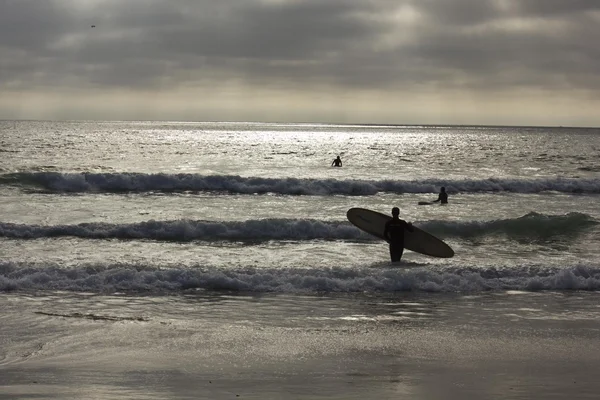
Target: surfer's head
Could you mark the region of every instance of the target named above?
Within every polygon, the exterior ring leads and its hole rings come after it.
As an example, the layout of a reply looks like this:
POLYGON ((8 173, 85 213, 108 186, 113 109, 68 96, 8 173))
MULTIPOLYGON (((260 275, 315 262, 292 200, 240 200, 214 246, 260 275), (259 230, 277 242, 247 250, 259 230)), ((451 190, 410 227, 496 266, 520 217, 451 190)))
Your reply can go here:
POLYGON ((441 187, 441 192, 445 192, 445 187, 441 187))
POLYGON ((399 214, 399 208, 397 207, 393 207, 392 210, 392 215, 394 216, 398 216, 399 214))

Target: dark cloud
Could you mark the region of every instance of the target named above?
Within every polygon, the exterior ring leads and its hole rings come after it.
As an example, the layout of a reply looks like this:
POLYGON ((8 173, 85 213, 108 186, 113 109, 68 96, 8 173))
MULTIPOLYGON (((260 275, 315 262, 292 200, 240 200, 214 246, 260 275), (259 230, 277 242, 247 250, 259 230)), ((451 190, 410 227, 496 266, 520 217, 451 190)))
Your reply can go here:
POLYGON ((64 11, 54 5, 52 1, 41 2, 33 0, 0 0, 0 46, 7 48, 20 49, 25 51, 36 52, 42 51, 49 46, 58 38, 74 29, 73 22, 69 17, 65 18, 64 11))
POLYGON ((11 24, 3 24, 0 33, 4 39, 0 44, 7 53, 10 49, 29 54, 14 79, 20 79, 25 83, 33 70, 50 72, 52 68, 66 69, 83 81, 118 85, 129 84, 134 86, 151 84, 152 77, 160 78, 164 74, 182 72, 182 78, 193 75, 203 76, 203 69, 216 68, 220 71, 229 70, 237 77, 259 78, 261 67, 289 78, 299 70, 288 61, 303 63, 319 62, 330 52, 342 53, 358 41, 369 41, 381 28, 360 19, 357 14, 373 7, 344 2, 308 1, 270 4, 253 1, 179 1, 167 2, 151 1, 103 2, 85 9, 73 9, 68 1, 50 1, 43 3, 28 0, 10 3, 3 18, 11 24), (96 28, 90 29, 90 23, 96 24, 96 28))
POLYGON ((524 1, 510 0, 511 6, 515 8, 517 13, 526 15, 542 17, 566 15, 592 11, 600 11, 600 3, 595 0, 570 0, 566 1, 560 0, 530 0, 524 1))
POLYGON ((397 0, 279 0, 126 0, 85 1, 73 0, 0 0, 0 87, 39 90, 55 87, 123 87, 149 89, 212 84, 216 88, 221 81, 233 80, 252 85, 278 85, 301 88, 307 84, 376 90, 423 87, 456 88, 479 91, 529 87, 563 90, 599 90, 600 52, 595 42, 600 33, 600 3, 595 0, 397 0))
POLYGON ((477 1, 471 0, 453 0, 449 1, 431 0, 414 0, 413 5, 420 10, 427 19, 430 24, 455 25, 472 25, 498 18, 504 14, 501 7, 498 6, 497 2, 486 0, 477 1))

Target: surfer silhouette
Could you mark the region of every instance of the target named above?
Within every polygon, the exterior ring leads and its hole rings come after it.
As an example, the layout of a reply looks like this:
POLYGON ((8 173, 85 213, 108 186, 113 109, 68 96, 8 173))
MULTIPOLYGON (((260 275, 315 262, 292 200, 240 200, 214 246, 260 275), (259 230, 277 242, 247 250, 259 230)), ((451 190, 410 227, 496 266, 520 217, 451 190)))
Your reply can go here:
POLYGON ((342 167, 342 161, 339 155, 338 155, 336 159, 334 159, 331 165, 337 167, 342 167))
POLYGON ((413 232, 412 224, 406 222, 406 221, 399 219, 399 207, 392 207, 392 219, 385 223, 384 237, 389 243, 391 262, 399 262, 403 254, 405 231, 413 232))
POLYGON ((441 187, 439 195, 437 200, 433 201, 433 203, 439 202, 442 204, 447 204, 448 202, 448 196, 446 192, 445 187, 441 187))

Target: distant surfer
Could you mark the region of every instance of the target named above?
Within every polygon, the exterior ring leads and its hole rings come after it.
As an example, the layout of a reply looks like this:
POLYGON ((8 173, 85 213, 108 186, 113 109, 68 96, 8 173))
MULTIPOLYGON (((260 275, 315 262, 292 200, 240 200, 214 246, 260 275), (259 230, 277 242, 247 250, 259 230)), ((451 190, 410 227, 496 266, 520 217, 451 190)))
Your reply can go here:
POLYGON ((384 237, 389 243, 391 262, 399 262, 403 254, 405 231, 413 232, 412 224, 406 222, 406 221, 399 219, 399 208, 395 206, 392 210, 392 219, 385 223, 384 237))
POLYGON ((445 187, 441 187, 438 199, 431 202, 425 201, 420 201, 419 200, 418 205, 431 205, 435 203, 440 202, 440 204, 448 204, 448 196, 445 190, 445 187))
POLYGON ((446 192, 445 187, 441 187, 439 195, 437 200, 433 201, 433 203, 439 202, 442 204, 447 204, 448 202, 448 196, 446 192))
POLYGON ((331 165, 332 166, 338 167, 342 167, 342 161, 339 155, 338 155, 336 159, 334 159, 331 165))

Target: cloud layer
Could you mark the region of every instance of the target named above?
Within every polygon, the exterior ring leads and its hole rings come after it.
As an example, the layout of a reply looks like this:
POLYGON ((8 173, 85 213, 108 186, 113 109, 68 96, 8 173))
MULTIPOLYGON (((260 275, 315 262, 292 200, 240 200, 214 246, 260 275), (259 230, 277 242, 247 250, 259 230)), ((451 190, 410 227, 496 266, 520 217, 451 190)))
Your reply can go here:
POLYGON ((600 4, 595 0, 369 0, 126 0, 0 0, 0 96, 0 117, 134 118, 235 119, 264 119, 423 123, 447 122, 468 123, 558 123, 582 125, 600 124, 593 110, 599 106, 600 52, 595 42, 600 35, 600 4))

